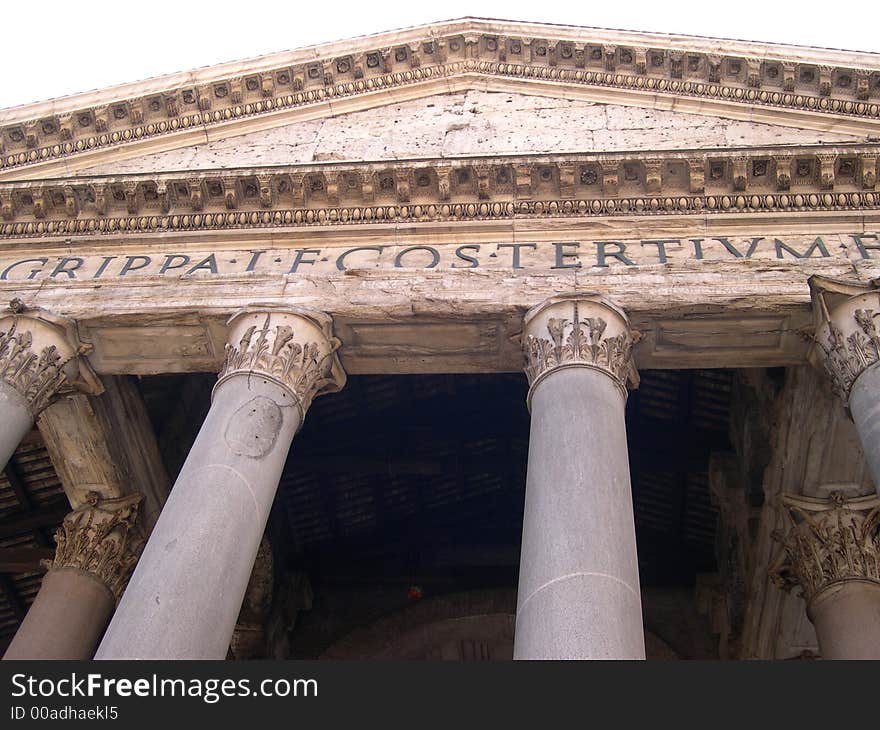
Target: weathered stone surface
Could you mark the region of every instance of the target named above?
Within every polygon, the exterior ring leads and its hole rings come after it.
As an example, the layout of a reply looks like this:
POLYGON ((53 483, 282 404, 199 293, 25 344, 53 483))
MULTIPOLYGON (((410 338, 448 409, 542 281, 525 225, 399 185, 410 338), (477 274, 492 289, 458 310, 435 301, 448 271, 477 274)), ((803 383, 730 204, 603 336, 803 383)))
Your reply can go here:
POLYGON ((105 376, 101 379, 106 391, 96 398, 76 393, 61 400, 40 415, 37 425, 71 505, 76 508, 85 504, 91 493, 99 493, 102 497, 111 499, 139 493, 145 497, 139 509, 139 528, 148 534, 158 517, 171 486, 142 397, 134 378, 105 376))
POLYGON ((597 298, 556 297, 531 310, 524 319, 523 349, 530 388, 528 397, 531 413, 528 467, 519 581, 514 659, 645 659, 645 650, 624 412, 627 381, 636 377, 629 354, 634 336, 624 315, 597 298))
POLYGON ((128 160, 95 166, 80 172, 87 175, 290 164, 334 160, 374 160, 483 154, 507 154, 729 147, 745 145, 859 142, 854 135, 724 119, 714 116, 550 98, 511 93, 495 93, 476 90, 435 96, 374 109, 312 120, 128 160))
POLYGON ((269 312, 241 312, 231 319, 225 362, 213 394, 212 405, 95 657, 101 659, 138 658, 223 659, 228 649, 292 440, 312 399, 318 393, 340 388, 345 379, 334 354, 339 344, 332 336, 330 319, 319 313, 277 311, 269 312))
MULTIPOLYGON (((769 381, 754 377, 754 383, 760 396, 753 406, 769 432, 769 444, 763 445, 754 440, 751 448, 766 451, 767 467, 757 474, 763 493, 763 505, 753 516, 752 532, 741 537, 749 542, 749 574, 746 582, 747 602, 743 625, 741 658, 792 658, 804 652, 815 653, 818 649, 814 628, 808 619, 803 601, 791 593, 784 592, 772 584, 769 570, 778 557, 781 548, 771 535, 783 526, 779 504, 784 493, 809 497, 826 497, 828 484, 848 484, 862 494, 870 494, 873 490, 868 468, 855 428, 825 379, 810 366, 788 369, 785 385, 776 393, 769 381)), ((741 435, 743 443, 759 438, 761 433, 755 431, 741 435)))
POLYGON ((96 654, 99 659, 140 658, 221 659, 226 655, 291 441, 300 424, 300 416, 285 388, 275 383, 240 376, 219 385, 209 413, 96 654), (222 437, 237 412, 256 395, 273 400, 283 412, 283 421, 274 448, 260 457, 232 454, 222 437))
MULTIPOLYGON (((523 311, 562 290, 607 296, 625 309, 644 336, 632 355, 640 367, 780 367, 804 362, 810 330, 808 276, 814 273, 870 281, 880 270, 857 238, 879 245, 880 205, 876 191, 877 59, 869 54, 463 19, 425 29, 411 29, 172 76, 1 112, 0 190, 2 291, 74 318, 101 374, 214 371, 222 365, 228 315, 253 303, 315 307, 334 315, 342 362, 351 373, 496 372, 520 367, 523 311), (509 258, 512 244, 537 247, 519 267, 509 258), (603 240, 634 262, 597 258, 603 240), (820 255, 808 247, 816 235, 825 236, 832 252, 820 255), (383 247, 385 259, 377 267, 362 247, 383 247), (797 246, 780 254, 775 237, 797 246), (434 249, 437 267, 418 257, 434 249), (522 155, 491 163, 484 156, 522 155)), ((108 635, 106 655, 221 655, 238 608, 217 597, 242 594, 277 478, 279 454, 298 424, 278 402, 258 415, 250 391, 208 416, 213 438, 198 441, 176 491, 176 503, 135 583, 127 615, 108 635)), ((626 500, 623 413, 600 392, 595 410, 608 416, 596 436, 594 410, 582 407, 559 426, 536 412, 534 442, 550 464, 524 564, 537 578, 520 614, 535 636, 554 636, 534 651, 555 655, 639 655, 639 594, 626 500), (554 459, 556 442, 594 449, 562 463, 554 459), (566 642, 565 622, 587 629, 566 642), (561 510, 547 495, 561 496, 573 509, 561 510), (555 559, 534 560, 543 549, 555 559)), ((827 407, 826 384, 796 371, 778 404, 764 491, 771 499, 792 488, 807 495, 829 479, 868 480, 850 425, 827 407)), ((756 545, 744 567, 751 602, 742 633, 745 656, 788 656, 816 643, 799 601, 772 593, 765 579, 774 517, 769 504, 762 515, 737 512, 738 537, 756 545)), ((78 471, 78 489, 96 472, 124 482, 106 463, 78 471)), ((574 410, 569 392, 560 386, 555 407, 574 410)), ((78 453, 104 459, 102 444, 78 453)), ((549 379, 538 385, 538 401, 553 388, 549 379)), ((578 374, 584 382, 606 376, 594 370, 578 374)), ((573 369, 552 377, 574 381, 573 369)), ((221 396, 241 376, 219 385, 221 396)))

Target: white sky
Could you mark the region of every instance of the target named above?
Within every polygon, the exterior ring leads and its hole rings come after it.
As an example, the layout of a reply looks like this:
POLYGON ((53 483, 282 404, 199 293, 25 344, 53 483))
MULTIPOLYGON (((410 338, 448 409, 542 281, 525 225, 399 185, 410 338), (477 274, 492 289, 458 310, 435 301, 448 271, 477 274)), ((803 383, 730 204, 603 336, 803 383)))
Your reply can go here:
POLYGON ((0 46, 0 108, 7 107, 267 53, 442 20, 470 16, 697 35, 880 52, 880 2, 876 0, 846 0, 835 2, 772 0, 615 0, 568 2, 549 0, 448 0, 430 3, 413 0, 282 0, 146 0, 24 1, 2 4, 3 37, 0 46))

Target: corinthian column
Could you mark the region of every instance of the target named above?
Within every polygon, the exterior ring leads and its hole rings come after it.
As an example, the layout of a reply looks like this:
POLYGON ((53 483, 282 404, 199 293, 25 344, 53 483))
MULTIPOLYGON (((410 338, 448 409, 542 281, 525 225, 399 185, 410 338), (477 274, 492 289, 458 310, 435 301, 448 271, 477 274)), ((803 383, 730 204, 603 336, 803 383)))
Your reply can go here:
POLYGON ((876 496, 848 499, 843 492, 833 492, 828 499, 789 496, 782 498, 786 529, 773 535, 783 544, 784 554, 770 573, 777 584, 786 590, 798 585, 807 603, 807 614, 815 627, 821 654, 826 659, 880 659, 880 524, 880 500, 876 496))
POLYGON ((142 495, 133 495, 106 500, 94 491, 86 496, 87 503, 67 515, 56 534, 57 547, 54 559, 45 565, 48 569, 35 599, 5 654, 3 659, 91 659, 136 561, 140 541, 134 528, 142 495))
POLYGON ((100 393, 100 385, 82 357, 87 348, 79 342, 74 323, 39 309, 26 309, 20 300, 14 299, 5 310, 0 311, 0 470, 5 467, 22 438, 33 426, 34 420, 56 397, 64 387, 77 381, 89 392, 100 393))
POLYGON ((824 277, 812 276, 810 282, 816 326, 814 338, 816 345, 811 354, 814 360, 820 361, 831 377, 834 390, 842 399, 855 424, 876 489, 880 495, 880 331, 877 326, 880 315, 880 291, 872 285, 847 283, 824 277))
POLYGON ((301 425, 312 399, 318 394, 340 390, 346 378, 335 353, 340 343, 331 334, 331 319, 324 314, 291 308, 261 308, 242 311, 230 319, 225 361, 213 393, 210 410, 158 520, 97 653, 97 659, 139 658, 220 659, 225 657, 292 439, 301 425))
POLYGON ((645 651, 624 413, 628 385, 637 379, 630 355, 635 338, 622 311, 597 297, 555 297, 529 311, 525 318, 523 339, 531 420, 526 496, 519 581, 514 655, 515 659, 644 659, 645 651))

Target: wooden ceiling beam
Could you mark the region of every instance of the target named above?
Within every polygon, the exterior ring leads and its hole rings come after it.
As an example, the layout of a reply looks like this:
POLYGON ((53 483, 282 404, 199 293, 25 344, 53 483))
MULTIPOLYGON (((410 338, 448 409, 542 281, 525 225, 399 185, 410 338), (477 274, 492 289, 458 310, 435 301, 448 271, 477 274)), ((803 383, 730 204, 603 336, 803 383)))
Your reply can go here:
POLYGON ((11 460, 7 465, 3 472, 13 491, 19 504, 23 510, 29 510, 33 507, 32 502, 25 486, 16 468, 11 460))
POLYGON ((0 574, 0 590, 5 596, 14 616, 20 621, 24 619, 27 609, 24 603, 16 590, 13 582, 6 575, 0 574))
POLYGON ((46 547, 27 547, 19 548, 0 548, 0 573, 15 573, 40 572, 44 570, 40 561, 51 559, 54 555, 55 549, 46 547))
POLYGON ((0 538, 12 537, 41 528, 57 526, 70 511, 70 507, 66 501, 62 502, 57 501, 50 504, 36 509, 5 517, 0 523, 0 538))

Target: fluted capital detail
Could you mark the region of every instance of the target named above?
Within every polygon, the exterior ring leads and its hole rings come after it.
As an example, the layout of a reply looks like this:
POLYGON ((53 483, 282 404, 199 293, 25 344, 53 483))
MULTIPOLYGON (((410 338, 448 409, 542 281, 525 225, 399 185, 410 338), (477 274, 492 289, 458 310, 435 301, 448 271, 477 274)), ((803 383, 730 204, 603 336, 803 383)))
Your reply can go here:
POLYGON ((289 389, 295 396, 303 417, 315 396, 338 391, 344 386, 346 376, 336 353, 342 343, 332 335, 332 319, 323 313, 297 308, 285 308, 255 305, 232 316, 228 322, 229 332, 224 363, 219 375, 218 384, 231 377, 242 375, 258 375, 272 380, 289 389))
POLYGON ((843 400, 847 406, 851 390, 856 380, 866 369, 880 361, 880 331, 877 326, 880 321, 880 291, 872 285, 846 282, 825 277, 813 276, 810 280, 815 326, 814 341, 815 345, 811 353, 811 359, 822 364, 831 378, 833 389, 843 400))
POLYGON ((781 508, 785 527, 772 536, 783 545, 783 555, 770 572, 775 583, 785 590, 798 586, 808 603, 825 589, 841 581, 854 580, 880 582, 880 499, 876 495, 849 499, 842 491, 831 492, 828 499, 789 496, 783 497, 781 508))
POLYGON ((539 382, 553 372, 568 367, 585 367, 595 369, 608 375, 626 396, 628 385, 637 385, 638 378, 632 357, 632 347, 640 338, 640 334, 630 329, 627 317, 620 309, 597 296, 579 295, 566 295, 552 298, 533 308, 525 316, 522 342, 525 362, 524 368, 530 387, 528 399, 530 404, 532 393, 539 382))
POLYGON ((52 402, 63 390, 76 388, 92 394, 100 393, 102 388, 84 356, 91 348, 79 341, 74 323, 41 309, 25 307, 20 300, 14 299, 6 309, 0 312, 0 379, 12 387, 25 399, 32 414, 36 416, 52 402))
POLYGON ((67 515, 55 535, 57 547, 54 559, 43 563, 49 570, 74 569, 90 573, 104 584, 118 601, 122 594, 138 558, 143 541, 135 527, 143 495, 137 494, 116 498, 104 498, 96 492, 89 492, 83 505, 67 515))

